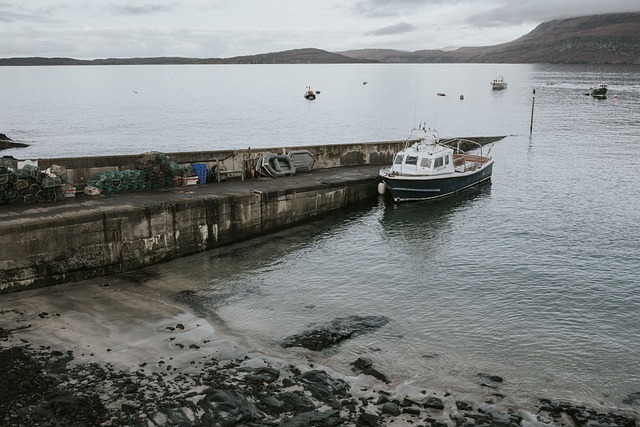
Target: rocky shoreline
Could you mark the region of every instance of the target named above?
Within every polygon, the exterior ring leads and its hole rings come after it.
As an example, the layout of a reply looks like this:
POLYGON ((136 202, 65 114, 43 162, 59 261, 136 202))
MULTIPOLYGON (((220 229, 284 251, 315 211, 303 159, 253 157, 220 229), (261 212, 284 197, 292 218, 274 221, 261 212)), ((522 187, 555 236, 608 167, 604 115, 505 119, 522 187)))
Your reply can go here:
POLYGON ((12 148, 28 147, 28 144, 23 143, 15 142, 10 138, 6 135, 2 133, 0 133, 0 150, 2 150, 12 148))
MULTIPOLYGON (((637 426, 638 411, 597 410, 568 402, 556 402, 544 399, 526 408, 508 402, 499 394, 500 376, 488 374, 478 374, 494 392, 491 399, 480 399, 429 390, 390 386, 384 374, 376 369, 366 356, 356 359, 348 376, 308 362, 293 363, 254 352, 218 332, 205 320, 147 294, 133 294, 128 290, 89 286, 65 286, 61 292, 52 288, 0 295, 0 363, 3 373, 0 377, 0 425, 7 426, 401 426, 637 426)), ((297 346, 325 348, 385 324, 386 318, 353 316, 334 320, 323 326, 285 340, 283 347, 297 346)), ((640 405, 640 393, 633 393, 626 402, 631 406, 640 405)))

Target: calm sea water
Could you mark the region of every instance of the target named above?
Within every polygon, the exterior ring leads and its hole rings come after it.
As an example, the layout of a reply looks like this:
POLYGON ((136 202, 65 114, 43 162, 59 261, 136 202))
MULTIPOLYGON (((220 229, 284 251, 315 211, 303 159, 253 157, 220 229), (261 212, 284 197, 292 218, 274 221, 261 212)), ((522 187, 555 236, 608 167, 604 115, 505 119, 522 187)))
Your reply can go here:
POLYGON ((547 397, 624 407, 623 398, 640 390, 640 299, 638 269, 640 262, 640 172, 640 70, 636 68, 533 65, 384 65, 165 66, 0 68, 0 131, 32 147, 2 152, 22 158, 108 154, 320 144, 404 139, 416 122, 425 121, 443 136, 508 135, 491 149, 495 160, 492 184, 470 194, 436 204, 394 204, 384 199, 362 209, 251 241, 153 267, 158 289, 170 294, 185 289, 197 291, 197 310, 223 323, 228 330, 244 337, 254 348, 283 357, 302 356, 346 373, 357 356, 366 355, 396 383, 475 394, 483 392, 478 372, 504 376, 499 392, 522 402, 547 397), (312 325, 351 315, 385 315, 392 321, 377 332, 359 337, 321 354, 279 347, 279 341, 312 325), (610 97, 601 101, 584 95, 589 86, 601 81, 609 83, 610 97), (488 82, 502 74, 510 85, 506 91, 493 93, 488 82), (322 92, 314 102, 302 97, 306 84, 322 92), (533 88, 536 92, 533 133, 529 135, 533 88))

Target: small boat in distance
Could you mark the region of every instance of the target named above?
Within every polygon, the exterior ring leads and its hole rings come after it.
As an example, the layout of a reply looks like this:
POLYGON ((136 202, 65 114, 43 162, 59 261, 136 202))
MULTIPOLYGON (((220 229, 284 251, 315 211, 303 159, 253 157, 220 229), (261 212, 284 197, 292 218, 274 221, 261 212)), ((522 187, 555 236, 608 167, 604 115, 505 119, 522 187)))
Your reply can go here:
POLYGON ((316 98, 316 93, 313 92, 313 90, 311 90, 310 86, 307 86, 306 91, 304 97, 309 100, 315 100, 316 98))
POLYGON ((605 97, 608 90, 607 84, 602 83, 598 83, 595 87, 590 88, 590 95, 594 97, 605 97))
POLYGON ((494 79, 491 83, 492 89, 495 90, 502 90, 507 88, 507 83, 502 76, 498 76, 498 77, 494 79))
POLYGON ((475 141, 457 139, 441 141, 435 132, 423 128, 418 130, 418 136, 407 139, 407 144, 404 149, 395 154, 392 165, 382 168, 379 173, 384 185, 378 190, 382 195, 388 189, 394 201, 398 202, 405 201, 434 200, 443 198, 490 181, 494 161, 487 153, 483 153, 483 146, 475 141), (466 152, 459 148, 461 144, 470 144, 477 148, 477 154, 466 152))

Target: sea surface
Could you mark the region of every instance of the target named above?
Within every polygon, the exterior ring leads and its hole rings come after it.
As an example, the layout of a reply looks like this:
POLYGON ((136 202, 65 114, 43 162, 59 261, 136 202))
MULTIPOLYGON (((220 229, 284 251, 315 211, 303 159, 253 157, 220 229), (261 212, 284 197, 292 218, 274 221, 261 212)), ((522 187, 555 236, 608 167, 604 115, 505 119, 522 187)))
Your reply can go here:
POLYGON ((365 355, 396 384, 475 395, 492 393, 479 373, 503 376, 498 392, 516 401, 529 402, 545 397, 580 403, 639 409, 624 400, 640 388, 640 67, 455 64, 360 64, 356 65, 300 65, 0 67, 0 132, 31 147, 0 152, 19 158, 58 157, 289 146, 405 139, 419 122, 438 130, 441 136, 507 136, 493 145, 494 166, 492 183, 476 191, 438 203, 395 204, 383 197, 366 207, 250 241, 151 267, 159 291, 171 296, 185 290, 195 292, 194 309, 245 340, 257 350, 281 357, 303 357, 348 374, 351 361, 365 355), (285 337, 351 314, 388 316, 389 324, 372 333, 353 338, 336 348, 319 353, 279 346, 285 337), (609 97, 598 100, 584 94, 598 81, 609 84, 609 97), (493 93, 489 82, 501 74, 509 84, 506 90, 493 93), (302 98, 307 84, 320 93, 314 102, 302 98))

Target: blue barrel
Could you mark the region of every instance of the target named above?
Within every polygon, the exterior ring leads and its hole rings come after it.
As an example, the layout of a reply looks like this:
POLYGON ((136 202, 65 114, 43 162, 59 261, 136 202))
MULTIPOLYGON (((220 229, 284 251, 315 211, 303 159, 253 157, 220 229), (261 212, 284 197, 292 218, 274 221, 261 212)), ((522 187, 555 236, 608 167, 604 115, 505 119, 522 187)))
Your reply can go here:
POLYGON ((201 184, 206 184, 207 182, 207 178, 208 174, 207 165, 205 164, 192 164, 193 169, 198 178, 198 183, 201 184))

